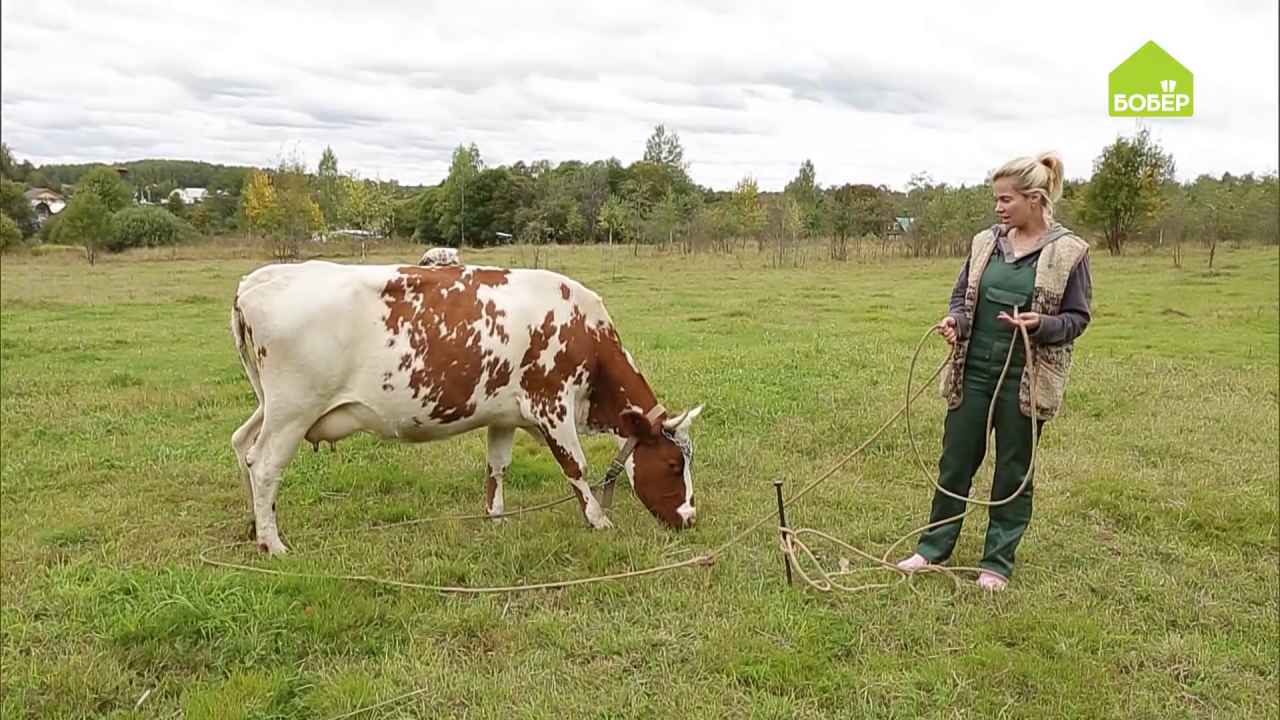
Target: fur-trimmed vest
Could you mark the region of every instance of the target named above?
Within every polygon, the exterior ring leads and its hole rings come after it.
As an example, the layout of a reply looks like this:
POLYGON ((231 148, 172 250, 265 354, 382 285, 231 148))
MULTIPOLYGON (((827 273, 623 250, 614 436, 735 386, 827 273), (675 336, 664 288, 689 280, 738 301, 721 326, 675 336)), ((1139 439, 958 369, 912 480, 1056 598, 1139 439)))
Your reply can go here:
MULTIPOLYGON (((1030 308, 1020 308, 1044 315, 1058 314, 1069 275, 1089 250, 1087 243, 1076 235, 1068 233, 1054 240, 1040 250, 1030 308)), ((1032 359, 1038 371, 1034 418, 1048 421, 1061 411, 1069 371, 1072 363, 1073 344, 1069 342, 1061 345, 1037 345, 1032 339, 1032 359)), ((970 323, 970 336, 982 276, 995 249, 996 239, 992 229, 976 234, 972 241, 963 310, 970 323)), ((950 409, 959 408, 963 399, 963 378, 970 337, 956 341, 952 360, 941 375, 939 388, 950 409)), ((1019 388, 1019 403, 1023 416, 1032 417, 1030 362, 1024 367, 1019 388)))

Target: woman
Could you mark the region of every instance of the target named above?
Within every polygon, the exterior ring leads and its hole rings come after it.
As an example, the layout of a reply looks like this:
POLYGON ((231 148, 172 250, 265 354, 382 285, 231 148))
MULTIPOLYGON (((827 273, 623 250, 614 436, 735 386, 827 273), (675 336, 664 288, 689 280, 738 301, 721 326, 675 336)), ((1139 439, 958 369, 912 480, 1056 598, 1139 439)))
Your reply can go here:
MULTIPOLYGON (((1056 415, 1061 407, 1074 341, 1090 322, 1091 281, 1086 242, 1053 220, 1053 204, 1061 195, 1064 166, 1056 154, 1046 153, 1037 158, 1023 157, 1008 162, 991 176, 999 224, 976 235, 953 290, 948 313, 935 327, 954 348, 951 364, 943 371, 941 390, 948 403, 938 484, 956 496, 966 497, 987 449, 987 415, 994 396, 996 455, 992 501, 1006 500, 1019 489, 1031 468, 1032 444, 1038 440, 1043 423, 1056 415), (1019 327, 1028 332, 1037 376, 1034 393, 1019 327), (1015 345, 1005 381, 996 388, 1011 342, 1015 345)), ((1032 509, 1032 484, 1029 480, 1017 498, 991 507, 978 585, 989 591, 1003 590, 1012 574, 1015 550, 1027 527, 1032 509)), ((923 531, 914 554, 897 565, 909 573, 949 559, 960 531, 965 502, 936 489, 930 515, 930 527, 923 531)))

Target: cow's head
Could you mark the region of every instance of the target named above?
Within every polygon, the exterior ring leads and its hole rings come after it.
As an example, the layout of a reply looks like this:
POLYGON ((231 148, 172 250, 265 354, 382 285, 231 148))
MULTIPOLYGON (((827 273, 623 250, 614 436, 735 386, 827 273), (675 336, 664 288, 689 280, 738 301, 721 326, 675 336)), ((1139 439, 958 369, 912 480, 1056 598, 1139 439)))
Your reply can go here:
POLYGON ((701 405, 674 417, 652 424, 641 411, 630 409, 623 412, 621 418, 623 432, 637 441, 631 460, 633 464, 632 482, 637 496, 654 516, 671 527, 681 529, 693 525, 696 516, 691 471, 693 455, 693 444, 689 434, 690 425, 702 411, 701 405))

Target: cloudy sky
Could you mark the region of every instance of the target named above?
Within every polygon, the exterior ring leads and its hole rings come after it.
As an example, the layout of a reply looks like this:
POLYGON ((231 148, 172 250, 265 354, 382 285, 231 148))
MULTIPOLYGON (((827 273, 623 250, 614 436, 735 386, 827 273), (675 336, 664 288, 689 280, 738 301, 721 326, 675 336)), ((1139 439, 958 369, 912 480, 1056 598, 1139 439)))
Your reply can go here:
POLYGON ((530 2, 368 2, 3 3, 0 31, 0 135, 17 157, 37 163, 111 161, 158 157, 263 165, 294 149, 314 164, 325 144, 333 145, 342 169, 413 184, 438 182, 457 143, 475 142, 488 165, 543 159, 638 159, 651 128, 660 121, 679 132, 694 181, 723 189, 750 173, 767 189, 779 189, 811 157, 822 185, 869 181, 899 187, 920 170, 941 181, 974 183, 1009 157, 1056 148, 1072 177, 1085 176, 1102 145, 1135 129, 1135 120, 1107 116, 1107 73, 1144 43, 1153 39, 1195 73, 1195 118, 1145 121, 1176 161, 1179 176, 1277 169, 1278 8, 1275 0, 1180 2, 823 2, 530 2))

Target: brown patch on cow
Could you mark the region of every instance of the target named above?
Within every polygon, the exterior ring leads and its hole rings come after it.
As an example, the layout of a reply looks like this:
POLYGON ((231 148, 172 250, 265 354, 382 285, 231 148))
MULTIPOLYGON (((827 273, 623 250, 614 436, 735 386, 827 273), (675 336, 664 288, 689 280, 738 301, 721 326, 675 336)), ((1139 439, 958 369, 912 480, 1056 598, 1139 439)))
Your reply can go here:
POLYGON ((553 310, 548 312, 541 326, 530 330, 530 345, 521 362, 521 385, 530 399, 535 416, 553 425, 567 420, 568 408, 563 400, 564 389, 575 384, 586 384, 591 378, 591 364, 594 357, 596 333, 588 328, 586 317, 576 304, 569 319, 557 328, 553 310), (554 332, 561 346, 553 358, 551 368, 546 368, 537 361, 550 345, 550 338, 554 332))
POLYGON ((409 372, 408 387, 424 408, 431 407, 430 418, 443 423, 456 422, 470 416, 476 409, 471 397, 485 374, 498 372, 498 367, 486 368, 486 356, 481 351, 482 331, 476 326, 497 328, 497 309, 491 318, 477 296, 480 288, 500 286, 508 282, 508 271, 450 266, 426 267, 402 266, 396 277, 386 283, 381 296, 387 310, 382 322, 391 335, 406 332, 412 354, 406 368, 405 355, 400 356, 400 369, 409 372))
POLYGON ((486 397, 492 397, 511 382, 512 368, 509 362, 503 358, 499 363, 498 357, 494 356, 486 360, 485 369, 488 378, 485 384, 486 397))
POLYGON ((596 334, 596 370, 590 401, 589 426, 598 431, 609 432, 625 437, 626 433, 619 422, 623 411, 632 407, 637 408, 646 413, 658 404, 656 397, 643 375, 632 366, 626 355, 616 331, 611 325, 596 334))
POLYGON ((484 305, 485 328, 487 332, 498 337, 503 344, 507 344, 510 339, 505 327, 500 320, 507 315, 506 311, 498 309, 495 303, 491 299, 484 305))
POLYGON ((486 479, 485 490, 485 512, 492 512, 493 508, 493 502, 496 492, 498 481, 494 475, 490 474, 486 479))
POLYGON ((567 284, 561 283, 560 288, 562 298, 566 301, 570 299, 571 293, 570 289, 567 284))
POLYGON ((260 362, 266 358, 267 352, 265 346, 259 346, 255 343, 253 329, 245 319, 242 311, 238 304, 238 294, 233 305, 233 311, 240 328, 240 336, 237 340, 243 348, 251 355, 256 356, 257 360, 260 362))

